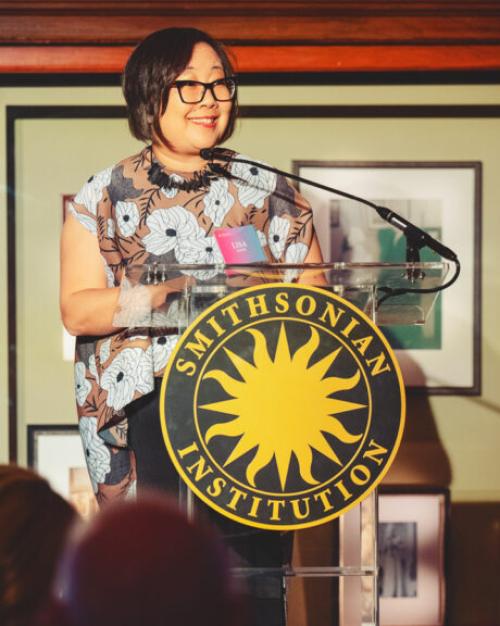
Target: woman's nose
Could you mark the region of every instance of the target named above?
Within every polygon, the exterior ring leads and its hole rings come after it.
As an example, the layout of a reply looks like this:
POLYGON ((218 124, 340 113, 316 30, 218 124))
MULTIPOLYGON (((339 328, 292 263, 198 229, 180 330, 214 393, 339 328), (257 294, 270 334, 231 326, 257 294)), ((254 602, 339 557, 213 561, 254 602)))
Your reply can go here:
POLYGON ((217 102, 214 96, 213 92, 211 88, 207 88, 204 95, 203 100, 202 98, 201 104, 207 105, 208 106, 212 106, 217 102))

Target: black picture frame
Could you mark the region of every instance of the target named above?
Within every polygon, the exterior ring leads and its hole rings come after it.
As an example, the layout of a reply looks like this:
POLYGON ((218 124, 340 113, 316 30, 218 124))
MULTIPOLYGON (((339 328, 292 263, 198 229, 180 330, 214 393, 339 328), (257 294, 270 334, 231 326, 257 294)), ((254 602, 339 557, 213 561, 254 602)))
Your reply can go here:
POLYGON ((448 564, 448 540, 450 521, 450 494, 447 488, 421 485, 383 485, 378 492, 378 546, 380 626, 445 626, 447 622, 448 564))
MULTIPOLYGON (((8 374, 9 416, 8 439, 9 460, 16 463, 18 448, 18 396, 17 347, 16 256, 16 121, 27 119, 126 119, 126 107, 109 105, 41 105, 21 106, 15 105, 6 107, 6 153, 7 175, 7 270, 8 282, 7 286, 8 300, 8 374)), ((500 105, 411 105, 261 105, 240 107, 240 118, 253 118, 279 119, 288 118, 345 118, 349 119, 366 118, 440 118, 444 119, 459 118, 500 118, 500 105)), ((480 379, 476 389, 469 391, 474 394, 479 393, 480 379)), ((260 77, 256 84, 267 84, 260 77)), ((478 321, 478 327, 475 331, 480 338, 480 326, 478 321)), ((478 362, 480 362, 480 348, 478 344, 478 362)), ((319 83, 315 79, 314 84, 322 84, 319 76, 319 83)))
POLYGON ((28 466, 47 480, 53 489, 72 504, 83 518, 88 519, 97 511, 97 504, 88 473, 82 442, 77 424, 41 424, 27 426, 27 454, 28 466))
MULTIPOLYGON (((425 327, 411 329, 407 347, 402 329, 386 329, 389 340, 400 362, 406 387, 410 392, 438 395, 481 395, 481 301, 482 163, 478 161, 366 161, 297 160, 293 162, 293 173, 342 190, 390 208, 456 250, 462 261, 462 274, 449 293, 438 297, 425 327), (437 346, 428 336, 433 331, 437 346), (469 312, 463 305, 464 301, 471 304, 469 312), (465 318, 457 320, 456 310, 465 318), (464 187, 464 194, 459 193, 460 184, 464 187), (453 201, 453 196, 461 198, 459 202, 453 201)), ((321 225, 319 235, 327 242, 323 246, 328 261, 345 262, 405 262, 404 237, 394 228, 382 220, 375 210, 363 204, 301 184, 300 190, 317 210, 316 218, 328 215, 328 222, 321 225), (398 256, 388 257, 381 243, 381 232, 392 234, 398 256)), ((422 261, 442 261, 437 255, 424 249, 420 252, 422 261)))

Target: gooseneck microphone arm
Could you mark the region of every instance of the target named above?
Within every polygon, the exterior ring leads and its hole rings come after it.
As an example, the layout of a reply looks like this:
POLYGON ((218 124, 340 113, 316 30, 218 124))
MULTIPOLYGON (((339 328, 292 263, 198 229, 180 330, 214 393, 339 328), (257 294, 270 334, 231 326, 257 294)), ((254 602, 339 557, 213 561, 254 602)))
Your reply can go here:
POLYGON ((458 258, 455 252, 445 246, 440 242, 395 212, 385 207, 378 205, 358 196, 346 192, 278 169, 264 164, 245 159, 233 157, 228 155, 226 150, 218 148, 211 149, 204 149, 200 151, 200 156, 207 161, 212 161, 215 159, 227 162, 239 162, 254 166, 286 177, 364 204, 374 209, 382 219, 401 231, 411 240, 413 245, 419 248, 426 246, 433 250, 442 257, 457 263, 458 258))
POLYGON ((306 184, 341 196, 361 203, 374 209, 382 219, 401 231, 407 239, 409 261, 418 260, 418 250, 426 246, 444 258, 455 263, 455 273, 449 281, 440 287, 412 289, 414 288, 396 289, 385 288, 386 294, 379 302, 386 298, 408 292, 419 293, 430 293, 442 290, 452 285, 458 278, 460 271, 460 264, 457 254, 452 250, 389 208, 378 205, 358 196, 349 193, 275 168, 262 163, 234 156, 226 150, 221 148, 208 148, 200 150, 200 155, 204 160, 209 161, 209 166, 215 166, 213 171, 220 172, 213 160, 242 163, 266 170, 306 184))

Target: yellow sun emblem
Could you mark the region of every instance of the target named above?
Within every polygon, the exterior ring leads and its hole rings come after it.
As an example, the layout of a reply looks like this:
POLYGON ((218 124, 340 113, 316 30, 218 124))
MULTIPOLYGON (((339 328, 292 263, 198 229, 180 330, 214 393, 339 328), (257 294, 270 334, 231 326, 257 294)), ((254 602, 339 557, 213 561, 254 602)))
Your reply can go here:
POLYGON ((223 465, 226 466, 255 448, 254 456, 246 468, 246 480, 255 488, 256 474, 275 459, 281 487, 284 492, 292 455, 296 457, 302 479, 311 486, 319 483, 312 474, 313 449, 340 466, 342 462, 323 433, 328 433, 345 444, 355 444, 362 438, 363 434, 351 434, 335 415, 364 408, 365 405, 331 397, 334 393, 352 389, 359 383, 361 376, 359 369, 350 377, 326 376, 342 348, 337 349, 310 365, 311 360, 320 343, 319 332, 310 325, 311 334, 308 341, 291 354, 285 324, 281 323, 274 359, 270 357, 264 333, 252 328, 246 330, 254 339, 253 364, 224 347, 225 353, 237 370, 242 380, 237 380, 218 368, 205 372, 204 379, 215 379, 231 398, 203 405, 199 408, 235 416, 233 420, 212 425, 206 432, 205 439, 207 445, 215 436, 240 437, 223 465))

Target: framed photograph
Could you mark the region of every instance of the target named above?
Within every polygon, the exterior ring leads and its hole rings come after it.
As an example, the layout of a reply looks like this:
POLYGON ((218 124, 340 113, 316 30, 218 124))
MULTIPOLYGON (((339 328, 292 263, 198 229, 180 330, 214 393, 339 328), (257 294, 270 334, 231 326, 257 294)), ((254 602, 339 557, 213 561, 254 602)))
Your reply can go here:
MULTIPOLYGON (((480 393, 480 300, 481 162, 373 162, 295 161, 293 167, 295 174, 363 198, 394 211, 456 252, 461 264, 461 273, 457 282, 437 296, 425 324, 412 326, 394 325, 382 328, 398 357, 407 387, 413 390, 439 394, 459 394, 476 395, 480 393)), ((325 260, 336 262, 370 262, 399 263, 406 262, 406 240, 402 232, 382 220, 374 209, 359 202, 300 183, 300 190, 313 207, 316 228, 325 260)), ((442 261, 436 253, 425 247, 420 250, 420 261, 442 261)), ((456 268, 450 263, 448 279, 456 268)))
POLYGON ((83 518, 88 518, 97 511, 97 504, 88 473, 82 444, 77 425, 29 425, 28 430, 28 465, 39 474, 48 480, 52 488, 71 503, 83 518))
POLYGON ((445 622, 445 550, 449 496, 446 490, 433 489, 429 490, 394 489, 382 490, 379 494, 378 546, 380 626, 443 626, 445 622))

